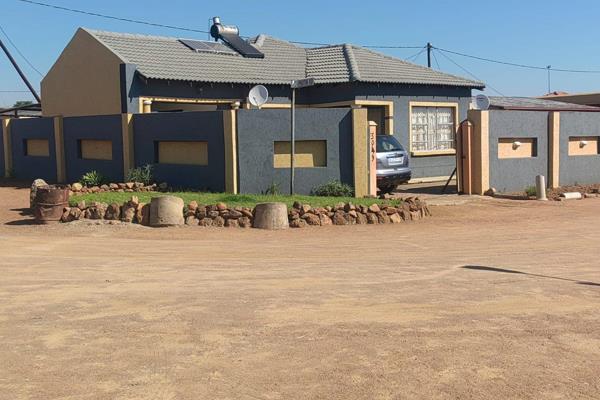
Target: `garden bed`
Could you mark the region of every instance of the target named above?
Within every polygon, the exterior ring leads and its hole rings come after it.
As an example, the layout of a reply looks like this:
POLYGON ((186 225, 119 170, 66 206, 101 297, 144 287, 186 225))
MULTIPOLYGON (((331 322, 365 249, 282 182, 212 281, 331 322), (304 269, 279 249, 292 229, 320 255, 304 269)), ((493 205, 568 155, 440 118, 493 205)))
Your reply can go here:
MULTIPOLYGON (((210 204, 225 203, 230 206, 249 207, 253 208, 257 203, 272 202, 278 202, 285 203, 288 207, 292 207, 295 202, 309 204, 314 207, 321 207, 334 206, 339 203, 351 203, 355 205, 362 205, 369 206, 373 204, 384 205, 382 204, 398 205, 403 201, 399 199, 392 199, 388 200, 372 198, 332 197, 328 197, 301 195, 267 195, 216 193, 192 192, 170 192, 166 194, 182 198, 186 204, 194 201, 200 204, 210 204)), ((82 200, 89 204, 92 202, 100 202, 109 204, 114 203, 122 204, 130 199, 132 194, 129 192, 97 192, 95 193, 74 193, 70 200, 71 205, 76 205, 82 200)), ((164 195, 163 193, 155 192, 138 192, 136 195, 141 203, 149 203, 152 197, 164 195)))

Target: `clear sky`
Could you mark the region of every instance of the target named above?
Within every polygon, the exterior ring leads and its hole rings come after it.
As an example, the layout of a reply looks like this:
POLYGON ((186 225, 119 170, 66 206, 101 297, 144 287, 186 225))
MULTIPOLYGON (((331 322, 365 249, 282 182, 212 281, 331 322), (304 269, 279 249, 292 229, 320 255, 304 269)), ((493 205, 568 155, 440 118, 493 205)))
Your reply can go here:
MULTIPOLYGON (((59 6, 171 25, 207 30, 209 17, 220 16, 223 23, 238 25, 242 35, 267 34, 284 39, 296 41, 396 46, 424 46, 428 41, 437 47, 478 56, 523 64, 569 69, 600 70, 600 0, 571 0, 433 1, 429 0, 407 1, 302 0, 293 2, 280 0, 232 0, 226 1, 176 0, 37 0, 59 6)), ((67 12, 24 3, 17 0, 1 0, 0 25, 21 51, 42 74, 46 73, 79 26, 105 30, 186 37, 207 38, 204 34, 140 25, 67 12)), ((433 68, 468 77, 466 72, 450 61, 448 57, 504 95, 532 96, 547 93, 547 71, 524 69, 490 63, 434 51, 433 68)), ((551 72, 551 90, 574 92, 600 91, 600 73, 577 73, 551 72)), ((0 53, 0 105, 12 105, 13 101, 33 99, 29 93, 8 93, 13 90, 22 91, 25 87, 4 56, 0 53)), ((11 45, 7 43, 24 70, 38 88, 41 77, 21 57, 11 45)), ((417 53, 419 49, 380 49, 385 53, 407 59, 417 53)), ((417 63, 426 64, 424 53, 415 59, 417 63)), ((499 95, 488 86, 486 94, 499 95)), ((0 31, 0 37, 6 42, 6 38, 0 31)))

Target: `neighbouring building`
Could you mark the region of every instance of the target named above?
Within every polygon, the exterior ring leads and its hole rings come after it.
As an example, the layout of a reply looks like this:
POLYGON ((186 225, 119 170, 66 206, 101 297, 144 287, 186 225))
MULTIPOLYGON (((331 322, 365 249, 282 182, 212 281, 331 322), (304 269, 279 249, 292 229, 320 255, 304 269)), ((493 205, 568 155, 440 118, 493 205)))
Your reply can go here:
POLYGON ((572 94, 564 92, 554 92, 540 97, 538 98, 543 99, 551 100, 568 103, 600 107, 600 92, 582 93, 574 93, 572 94))
POLYGON ((80 28, 41 83, 43 116, 77 116, 128 113, 154 113, 249 108, 247 101, 249 89, 256 84, 265 85, 269 91, 269 102, 262 108, 290 108, 290 81, 311 76, 317 85, 297 91, 298 107, 367 107, 369 120, 377 124, 378 133, 395 135, 410 152, 414 178, 449 176, 455 167, 455 135, 460 121, 466 118, 473 89, 484 89, 483 83, 444 73, 350 44, 306 48, 262 34, 243 42, 259 55, 245 55, 224 40, 215 42, 99 31, 80 28))

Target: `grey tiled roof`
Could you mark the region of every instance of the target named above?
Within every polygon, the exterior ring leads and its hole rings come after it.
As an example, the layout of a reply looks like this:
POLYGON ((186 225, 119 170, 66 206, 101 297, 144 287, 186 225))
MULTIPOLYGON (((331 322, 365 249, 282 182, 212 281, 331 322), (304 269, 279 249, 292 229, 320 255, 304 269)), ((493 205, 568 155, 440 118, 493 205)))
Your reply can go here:
POLYGON ((285 41, 262 35, 248 41, 265 54, 264 59, 245 58, 237 54, 196 53, 173 37, 161 37, 86 30, 127 63, 136 64, 139 72, 144 76, 151 79, 177 80, 220 83, 279 84, 289 84, 290 80, 308 77, 313 77, 317 83, 339 83, 357 81, 366 82, 461 86, 480 88, 485 84, 430 69, 360 47, 346 44, 314 48, 304 48, 285 41))
POLYGON ((600 107, 595 107, 591 106, 568 103, 557 101, 524 97, 505 97, 489 96, 490 104, 490 109, 502 109, 506 110, 515 109, 520 109, 524 110, 528 109, 545 110, 569 110, 574 111, 578 110, 585 111, 600 111, 600 107))

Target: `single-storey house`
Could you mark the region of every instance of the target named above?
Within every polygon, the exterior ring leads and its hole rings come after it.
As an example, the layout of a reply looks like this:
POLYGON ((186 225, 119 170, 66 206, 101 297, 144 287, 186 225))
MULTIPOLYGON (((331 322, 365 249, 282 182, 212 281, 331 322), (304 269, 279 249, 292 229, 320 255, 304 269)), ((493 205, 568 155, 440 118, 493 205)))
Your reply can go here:
POLYGON ((307 48, 262 34, 245 41, 261 57, 248 57, 225 41, 215 42, 99 31, 80 28, 41 83, 43 116, 72 116, 249 108, 247 99, 250 88, 259 83, 269 89, 269 101, 263 108, 290 108, 291 80, 310 77, 315 79, 315 86, 297 90, 298 107, 363 107, 368 109, 368 120, 376 122, 378 133, 393 134, 410 151, 413 178, 441 178, 449 176, 455 167, 455 135, 460 121, 466 118, 473 89, 484 89, 483 83, 437 71, 355 45, 346 44, 307 48))
POLYGON ((541 99, 553 100, 563 102, 591 106, 600 107, 600 92, 579 93, 553 92, 548 94, 544 96, 538 97, 541 99))

